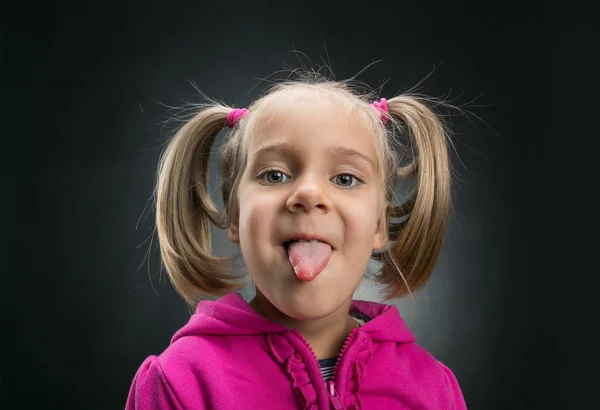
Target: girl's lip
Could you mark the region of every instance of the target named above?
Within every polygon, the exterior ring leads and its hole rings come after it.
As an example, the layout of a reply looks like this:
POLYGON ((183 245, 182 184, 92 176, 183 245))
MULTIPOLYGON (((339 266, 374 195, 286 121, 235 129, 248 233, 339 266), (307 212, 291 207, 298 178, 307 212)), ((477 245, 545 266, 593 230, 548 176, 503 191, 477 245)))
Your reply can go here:
POLYGON ((314 234, 300 233, 292 234, 285 237, 282 244, 286 249, 289 242, 296 240, 303 240, 308 241, 317 240, 320 242, 327 244, 334 250, 335 249, 328 240, 321 236, 314 234))

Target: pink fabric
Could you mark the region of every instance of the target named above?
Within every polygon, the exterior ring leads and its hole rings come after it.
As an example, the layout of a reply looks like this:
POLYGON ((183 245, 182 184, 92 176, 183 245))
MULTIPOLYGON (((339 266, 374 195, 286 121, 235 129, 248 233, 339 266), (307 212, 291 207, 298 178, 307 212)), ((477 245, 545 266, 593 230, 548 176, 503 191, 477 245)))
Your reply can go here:
POLYGON ((247 114, 248 110, 245 108, 235 108, 229 113, 227 118, 226 121, 226 125, 231 128, 235 127, 243 117, 247 114))
POLYGON ((381 98, 380 102, 376 101, 372 103, 371 102, 371 106, 385 126, 387 124, 389 120, 389 111, 387 103, 387 101, 385 98, 381 98))
POLYGON ((451 371, 416 343, 413 335, 404 323, 395 306, 364 301, 354 301, 351 309, 362 312, 372 319, 352 333, 342 355, 332 385, 326 386, 316 360, 298 331, 285 328, 258 315, 238 293, 233 293, 217 300, 201 302, 189 322, 174 335, 168 348, 159 355, 146 357, 133 379, 125 410, 191 409, 198 410, 264 409, 291 409, 320 410, 340 408, 347 410, 370 409, 385 410, 408 409, 464 410, 466 406, 457 380, 451 371), (336 392, 333 398, 328 390, 336 392))

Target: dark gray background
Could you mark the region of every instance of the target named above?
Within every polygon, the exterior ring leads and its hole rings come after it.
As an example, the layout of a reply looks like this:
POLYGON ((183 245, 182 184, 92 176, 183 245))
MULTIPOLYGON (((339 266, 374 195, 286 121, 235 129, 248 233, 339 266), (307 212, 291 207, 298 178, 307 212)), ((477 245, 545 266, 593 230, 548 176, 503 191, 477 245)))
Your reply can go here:
MULTIPOLYGON (((188 320, 188 309, 159 272, 150 200, 160 148, 174 126, 171 108, 199 98, 190 81, 210 96, 241 107, 262 91, 256 80, 283 68, 284 63, 298 67, 297 49, 315 64, 326 58, 338 78, 348 78, 378 59, 359 79, 375 87, 387 79, 381 95, 389 97, 412 86, 437 68, 424 84, 423 92, 437 97, 447 95, 455 104, 466 105, 472 116, 451 118, 458 155, 453 158, 455 175, 454 206, 447 242, 434 277, 415 301, 395 301, 423 345, 455 371, 470 409, 541 409, 557 403, 560 373, 550 355, 549 329, 539 314, 546 299, 538 256, 538 234, 535 224, 539 213, 541 149, 548 128, 535 119, 548 115, 551 68, 572 51, 573 35, 561 42, 558 36, 578 30, 573 19, 532 3, 474 3, 372 2, 313 5, 306 2, 152 2, 86 2, 74 5, 34 5, 3 18, 14 42, 3 41, 5 106, 17 109, 5 126, 4 186, 16 200, 5 202, 9 237, 3 249, 9 262, 2 291, 6 334, 1 379, 3 408, 122 409, 133 375, 145 356, 164 350, 174 332, 188 320)), ((375 290, 366 282, 356 297, 376 300, 375 290)), ((224 251, 232 250, 220 235, 215 242, 224 251)))

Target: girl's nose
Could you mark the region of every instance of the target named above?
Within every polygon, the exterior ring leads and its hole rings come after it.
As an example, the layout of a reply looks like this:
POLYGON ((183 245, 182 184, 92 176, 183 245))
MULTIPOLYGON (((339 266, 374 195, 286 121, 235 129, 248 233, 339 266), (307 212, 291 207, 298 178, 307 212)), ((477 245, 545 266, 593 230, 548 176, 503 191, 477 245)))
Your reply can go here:
POLYGON ((297 180, 294 185, 291 193, 286 203, 287 208, 291 212, 310 212, 317 208, 327 212, 331 207, 331 202, 328 193, 327 187, 328 181, 324 181, 317 177, 312 175, 308 175, 297 180))

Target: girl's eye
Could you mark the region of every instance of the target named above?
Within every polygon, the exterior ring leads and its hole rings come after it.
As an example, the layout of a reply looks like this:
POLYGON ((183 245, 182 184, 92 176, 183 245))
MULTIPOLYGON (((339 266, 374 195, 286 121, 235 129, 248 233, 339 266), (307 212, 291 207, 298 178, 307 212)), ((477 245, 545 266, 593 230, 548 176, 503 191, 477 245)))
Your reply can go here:
POLYGON ((271 184, 276 184, 287 181, 288 177, 280 171, 274 170, 270 170, 263 173, 261 177, 271 184))
POLYGON ((342 174, 335 176, 332 180, 332 182, 342 187, 352 187, 357 185, 357 184, 361 182, 358 178, 353 175, 349 174, 342 174))

